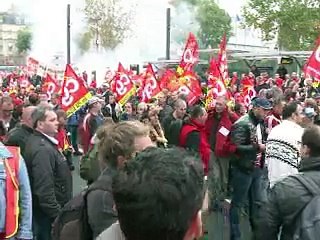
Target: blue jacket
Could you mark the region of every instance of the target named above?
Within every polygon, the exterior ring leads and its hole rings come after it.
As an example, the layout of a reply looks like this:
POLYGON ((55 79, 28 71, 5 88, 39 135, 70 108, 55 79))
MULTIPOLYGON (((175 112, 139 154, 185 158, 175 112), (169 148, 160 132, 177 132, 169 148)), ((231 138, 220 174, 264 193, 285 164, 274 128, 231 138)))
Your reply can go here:
POLYGON ((79 124, 80 117, 78 112, 76 112, 68 118, 67 125, 72 126, 78 126, 79 124))
MULTIPOLYGON (((22 157, 20 158, 19 181, 20 192, 19 197, 19 207, 20 211, 18 232, 15 238, 29 239, 33 239, 32 228, 32 202, 31 191, 27 169, 24 161, 22 157)), ((5 170, 4 163, 1 159, 8 158, 12 156, 8 149, 0 142, 0 233, 4 232, 6 215, 6 188, 5 190, 6 182, 6 174, 5 170)))

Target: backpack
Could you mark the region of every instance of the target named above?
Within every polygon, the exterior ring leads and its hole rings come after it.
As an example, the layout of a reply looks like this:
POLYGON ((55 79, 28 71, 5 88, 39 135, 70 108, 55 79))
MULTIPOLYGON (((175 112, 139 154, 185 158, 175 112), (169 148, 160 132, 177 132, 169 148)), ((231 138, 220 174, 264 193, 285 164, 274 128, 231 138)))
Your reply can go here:
POLYGON ((319 239, 320 233, 320 187, 311 179, 303 175, 295 175, 291 177, 293 177, 299 181, 313 196, 311 200, 303 209, 299 215, 296 224, 296 230, 293 236, 293 240, 314 240, 319 239))
POLYGON ((93 234, 88 221, 87 206, 87 197, 90 192, 96 190, 111 191, 110 187, 106 187, 102 182, 97 181, 97 182, 76 196, 72 199, 64 206, 55 220, 53 224, 52 231, 52 240, 93 240, 93 234))
POLYGON ((100 174, 101 173, 98 158, 98 144, 96 144, 81 158, 80 165, 80 177, 85 180, 90 184, 95 181, 96 181, 100 174))

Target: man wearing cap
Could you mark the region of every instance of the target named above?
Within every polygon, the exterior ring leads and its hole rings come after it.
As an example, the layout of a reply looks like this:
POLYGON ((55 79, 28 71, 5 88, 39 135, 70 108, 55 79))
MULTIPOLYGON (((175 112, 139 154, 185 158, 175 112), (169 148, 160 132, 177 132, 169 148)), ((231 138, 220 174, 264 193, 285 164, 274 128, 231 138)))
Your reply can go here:
POLYGON ((231 142, 236 145, 236 153, 232 162, 232 178, 231 185, 233 190, 232 195, 230 213, 230 229, 231 239, 234 240, 242 239, 241 236, 239 221, 241 209, 249 202, 249 217, 252 229, 253 240, 256 233, 256 225, 257 225, 259 209, 264 200, 263 197, 262 179, 264 162, 265 142, 267 138, 266 130, 264 122, 265 117, 272 108, 271 104, 267 99, 261 98, 254 98, 252 101, 252 109, 245 115, 233 124, 230 134, 231 142))
POLYGON ((101 106, 101 101, 98 97, 94 96, 89 100, 88 105, 88 112, 84 118, 83 121, 81 128, 81 136, 83 148, 84 153, 86 153, 89 149, 92 137, 93 137, 97 129, 102 123, 102 119, 100 118, 101 106))
POLYGON ((266 162, 268 167, 268 171, 270 186, 271 188, 277 181, 281 180, 289 175, 298 173, 298 165, 300 161, 300 154, 299 154, 303 129, 300 125, 301 125, 303 117, 303 110, 299 103, 295 102, 291 102, 284 107, 283 112, 283 122, 271 130, 270 134, 269 134, 266 146, 266 162))

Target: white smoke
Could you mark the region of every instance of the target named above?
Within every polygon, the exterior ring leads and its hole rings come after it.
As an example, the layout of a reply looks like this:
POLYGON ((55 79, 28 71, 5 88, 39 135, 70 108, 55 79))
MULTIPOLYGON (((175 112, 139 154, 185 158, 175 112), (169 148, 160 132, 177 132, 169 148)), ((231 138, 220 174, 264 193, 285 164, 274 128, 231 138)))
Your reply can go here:
MULTIPOLYGON (((135 18, 132 24, 132 31, 129 37, 122 44, 112 51, 104 51, 100 49, 98 53, 93 45, 90 51, 82 56, 79 53, 76 41, 80 33, 84 31, 85 21, 85 17, 81 9, 84 9, 84 0, 13 0, 14 4, 26 15, 28 20, 31 24, 31 28, 33 35, 33 39, 32 50, 29 54, 44 64, 57 63, 62 66, 66 63, 66 52, 67 48, 66 37, 66 14, 67 4, 71 3, 71 31, 72 35, 71 50, 71 54, 72 62, 82 71, 86 70, 90 72, 97 69, 98 82, 102 82, 107 67, 116 68, 118 62, 122 62, 124 66, 128 68, 130 64, 141 64, 145 62, 152 61, 165 57, 166 47, 166 8, 170 7, 169 0, 136 0, 135 18), (54 56, 59 56, 59 61, 53 60, 54 56)), ((176 10, 172 9, 172 44, 171 51, 172 55, 177 55, 177 48, 181 49, 181 44, 176 44, 177 40, 176 35, 180 36, 181 30, 184 34, 180 43, 184 42, 188 32, 193 31, 196 27, 194 16, 190 16, 189 6, 182 4, 176 10)))

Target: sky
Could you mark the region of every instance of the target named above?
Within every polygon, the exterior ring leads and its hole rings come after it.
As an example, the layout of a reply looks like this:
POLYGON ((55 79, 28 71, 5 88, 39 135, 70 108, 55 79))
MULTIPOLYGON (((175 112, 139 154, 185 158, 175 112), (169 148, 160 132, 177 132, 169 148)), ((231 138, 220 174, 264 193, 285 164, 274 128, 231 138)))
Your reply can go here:
MULTIPOLYGON (((86 66, 97 69, 105 69, 106 65, 114 69, 119 61, 128 66, 131 63, 141 63, 158 59, 165 56, 166 16, 166 10, 169 0, 134 0, 137 2, 136 15, 136 23, 133 28, 130 38, 126 40, 124 44, 113 51, 101 52, 98 53, 93 50, 83 56, 79 56, 76 45, 76 40, 84 25, 84 16, 81 10, 84 5, 84 0, 0 0, 0 11, 6 11, 13 3, 20 8, 32 23, 33 41, 33 46, 30 55, 44 63, 52 62, 53 56, 59 54, 64 58, 66 54, 66 4, 71 3, 71 12, 72 46, 71 51, 72 59, 78 64, 80 69, 86 66)), ((232 16, 240 14, 241 6, 247 0, 220 0, 218 4, 223 8, 232 16)), ((185 12, 182 16, 182 24, 185 22, 183 18, 189 17, 185 12)), ((189 31, 193 31, 193 29, 183 26, 189 31)), ((66 60, 62 58, 62 63, 66 60)))

